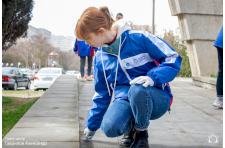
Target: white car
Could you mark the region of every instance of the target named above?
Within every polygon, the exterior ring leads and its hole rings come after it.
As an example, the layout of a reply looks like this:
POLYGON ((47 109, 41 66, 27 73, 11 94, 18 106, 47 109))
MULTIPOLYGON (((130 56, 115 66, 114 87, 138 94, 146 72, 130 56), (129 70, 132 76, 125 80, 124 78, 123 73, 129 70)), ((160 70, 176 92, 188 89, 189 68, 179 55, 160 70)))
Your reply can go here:
POLYGON ((65 74, 64 70, 62 69, 64 68, 43 68, 41 69, 40 69, 34 78, 34 90, 37 91, 40 89, 46 90, 47 89, 52 85, 57 78, 63 74, 65 74))
POLYGON ((67 70, 66 75, 73 75, 79 79, 81 75, 79 71, 68 71, 67 70))
POLYGON ((66 75, 73 75, 78 71, 66 71, 66 75))

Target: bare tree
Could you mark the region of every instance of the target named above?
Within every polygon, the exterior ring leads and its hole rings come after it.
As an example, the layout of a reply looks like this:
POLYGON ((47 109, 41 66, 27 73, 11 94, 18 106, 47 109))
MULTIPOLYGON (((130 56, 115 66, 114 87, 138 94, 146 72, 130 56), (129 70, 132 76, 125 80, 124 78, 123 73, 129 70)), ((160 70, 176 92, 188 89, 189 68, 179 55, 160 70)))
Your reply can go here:
POLYGON ((59 55, 59 63, 64 69, 68 68, 70 70, 79 70, 79 64, 80 66, 79 60, 80 58, 76 55, 75 54, 72 50, 70 51, 64 52, 66 51, 60 51, 58 48, 56 51, 59 55))
POLYGON ((28 61, 29 61, 30 53, 30 47, 29 43, 30 44, 28 40, 24 40, 24 41, 19 42, 17 46, 15 46, 15 51, 17 55, 21 57, 21 59, 25 62, 26 68, 29 68, 28 61))
POLYGON ((8 64, 13 63, 14 67, 15 66, 19 63, 17 62, 22 60, 21 59, 20 56, 17 55, 15 51, 15 46, 11 46, 11 47, 7 49, 9 50, 3 50, 2 53, 2 63, 10 63, 8 64))
POLYGON ((53 50, 53 47, 48 43, 47 38, 42 36, 43 35, 34 35, 32 36, 31 37, 30 41, 31 49, 31 53, 33 53, 38 60, 39 70, 42 66, 43 65, 44 65, 48 62, 46 62, 48 58, 48 54, 53 50))

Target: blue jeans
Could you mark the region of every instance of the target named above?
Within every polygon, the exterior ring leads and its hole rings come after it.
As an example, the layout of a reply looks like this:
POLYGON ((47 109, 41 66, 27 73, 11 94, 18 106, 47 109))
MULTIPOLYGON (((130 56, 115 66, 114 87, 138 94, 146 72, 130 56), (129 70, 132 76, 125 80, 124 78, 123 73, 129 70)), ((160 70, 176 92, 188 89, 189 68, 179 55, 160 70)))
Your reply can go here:
POLYGON ((133 84, 130 88, 128 95, 128 97, 129 101, 123 100, 118 100, 114 101, 112 105, 108 110, 104 116, 102 122, 101 129, 105 134, 108 137, 115 137, 123 135, 127 130, 131 128, 131 121, 135 121, 135 123, 134 128, 140 131, 142 131, 148 128, 149 124, 149 120, 154 120, 159 118, 165 114, 169 108, 170 104, 170 102, 166 95, 164 94, 162 90, 152 87, 149 86, 146 88, 141 85, 137 84, 133 84))
POLYGON ((218 74, 216 87, 217 93, 217 97, 223 97, 223 49, 219 48, 217 48, 218 54, 219 69, 218 74))

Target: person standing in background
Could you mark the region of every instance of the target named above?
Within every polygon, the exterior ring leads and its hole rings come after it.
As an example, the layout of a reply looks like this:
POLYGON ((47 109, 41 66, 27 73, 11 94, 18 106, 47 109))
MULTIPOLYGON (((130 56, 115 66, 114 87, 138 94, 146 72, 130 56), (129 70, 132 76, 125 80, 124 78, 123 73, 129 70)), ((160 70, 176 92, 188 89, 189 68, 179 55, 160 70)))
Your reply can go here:
POLYGON ((217 49, 218 53, 219 71, 218 72, 216 88, 217 92, 217 97, 213 104, 213 106, 220 108, 223 108, 223 25, 218 35, 216 41, 215 39, 214 45, 217 49))
POLYGON ((93 58, 94 54, 94 50, 97 51, 98 49, 98 48, 90 46, 89 44, 85 44, 85 41, 79 40, 79 42, 76 38, 74 49, 75 55, 76 53, 79 57, 80 55, 80 67, 81 77, 81 81, 85 81, 84 74, 84 70, 86 58, 87 55, 88 59, 88 73, 87 80, 89 81, 93 81, 93 78, 89 75, 91 75, 92 65, 93 58))
POLYGON ((117 20, 123 19, 123 14, 122 13, 118 13, 116 17, 116 21, 117 20))

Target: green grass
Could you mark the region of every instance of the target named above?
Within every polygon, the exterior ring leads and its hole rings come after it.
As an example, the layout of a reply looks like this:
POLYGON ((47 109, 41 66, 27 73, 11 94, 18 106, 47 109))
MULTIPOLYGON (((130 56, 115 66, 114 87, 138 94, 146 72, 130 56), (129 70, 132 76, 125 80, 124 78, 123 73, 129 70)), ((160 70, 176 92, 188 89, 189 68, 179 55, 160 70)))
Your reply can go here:
POLYGON ((9 103, 13 102, 13 99, 11 98, 6 97, 2 97, 2 106, 7 105, 9 103))
POLYGON ((25 98, 6 97, 3 96, 2 99, 2 138, 6 137, 5 136, 14 126, 23 116, 30 108, 39 98, 32 98, 26 99, 28 98, 23 99, 25 98))
POLYGON ((212 74, 211 73, 211 77, 216 78, 218 77, 218 75, 212 74))
POLYGON ((20 91, 8 90, 4 90, 3 89, 2 94, 40 94, 45 92, 33 91, 20 91))

